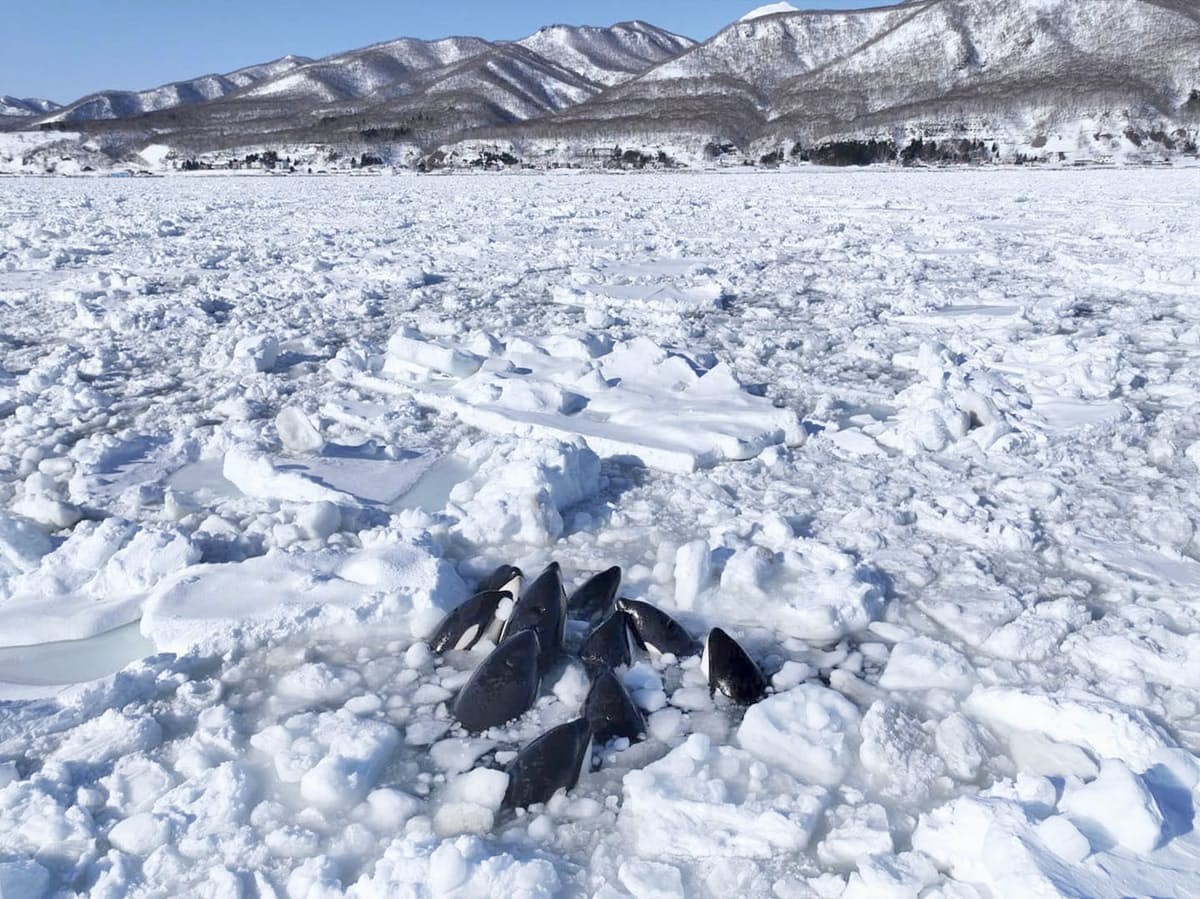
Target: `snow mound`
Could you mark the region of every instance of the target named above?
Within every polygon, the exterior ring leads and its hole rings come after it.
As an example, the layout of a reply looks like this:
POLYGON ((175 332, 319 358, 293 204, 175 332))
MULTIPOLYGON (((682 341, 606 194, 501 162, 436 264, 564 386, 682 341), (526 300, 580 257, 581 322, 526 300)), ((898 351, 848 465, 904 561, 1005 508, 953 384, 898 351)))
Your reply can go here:
POLYGON ((816 784, 832 788, 840 785, 854 760, 854 747, 857 742, 860 714, 854 705, 838 693, 815 684, 805 684, 790 690, 767 698, 748 710, 736 734, 740 746, 770 767, 788 773, 799 782, 816 784))
POLYGON ((433 557, 427 549, 386 533, 378 535, 374 544, 358 551, 332 550, 303 554, 276 550, 244 562, 194 566, 160 585, 146 603, 141 624, 142 632, 162 650, 186 651, 193 646, 217 646, 300 625, 332 624, 340 620, 356 621, 369 614, 393 618, 419 628, 429 615, 436 617, 444 604, 461 595, 465 589, 448 562, 433 557))
POLYGON ((600 487, 600 460, 582 439, 567 441, 527 441, 512 445, 489 440, 460 448, 459 457, 474 473, 451 489, 448 511, 458 516, 455 532, 471 543, 486 546, 500 540, 536 546, 549 545, 563 535, 565 511, 596 495, 600 487))
MULTIPOLYGON (((719 582, 699 591, 688 607, 710 619, 752 628, 761 624, 759 609, 764 601, 771 604, 772 624, 784 635, 815 642, 834 642, 845 636, 865 629, 882 612, 884 596, 873 569, 860 564, 851 556, 811 539, 785 540, 781 552, 759 545, 738 548, 726 556, 719 582), (797 582, 806 585, 802 592, 792 588, 797 582)), ((684 571, 683 590, 688 594, 705 571, 684 571)))
POLYGON ((1053 694, 995 687, 975 691, 967 699, 963 708, 969 714, 1018 742, 1024 734, 1035 734, 1059 744, 1079 747, 1099 758, 1118 759, 1140 772, 1146 770, 1160 751, 1175 747, 1174 741, 1141 710, 1124 706, 1098 696, 1079 693, 1053 694))
POLYGON ((1151 853, 1162 841, 1164 822, 1163 814, 1143 781, 1124 764, 1115 760, 1103 760, 1098 778, 1089 783, 1067 791, 1060 804, 1060 808, 1075 826, 1098 847, 1118 845, 1135 854, 1151 853))
POLYGON ((90 637, 135 621, 155 588, 200 560, 200 553, 193 541, 174 528, 159 525, 143 527, 115 517, 104 521, 82 523, 52 551, 42 556, 38 565, 10 581, 8 595, 0 599, 0 607, 6 615, 6 629, 0 636, 0 645, 20 645, 90 637))
POLYGON ((719 857, 765 858, 806 849, 829 798, 825 788, 805 785, 738 748, 714 745, 706 735, 693 734, 687 741, 660 760, 639 771, 632 771, 624 777, 624 801, 618 822, 637 852, 644 857, 708 858, 719 857))
MULTIPOLYGON (((250 743, 271 757, 278 779, 284 784, 298 784, 301 796, 311 805, 325 810, 350 808, 364 801, 374 786, 384 766, 400 742, 399 734, 394 727, 378 721, 364 720, 344 711, 339 713, 302 714, 254 735, 250 743)), ((323 693, 312 698, 325 698, 323 693)))

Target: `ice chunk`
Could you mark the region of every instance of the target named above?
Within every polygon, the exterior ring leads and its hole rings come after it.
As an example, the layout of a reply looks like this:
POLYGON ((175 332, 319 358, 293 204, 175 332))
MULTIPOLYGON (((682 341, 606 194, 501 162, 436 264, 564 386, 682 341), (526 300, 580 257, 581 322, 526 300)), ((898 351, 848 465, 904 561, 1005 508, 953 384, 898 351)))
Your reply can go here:
POLYGON ((0 577, 30 570, 36 567, 40 559, 52 550, 52 543, 45 532, 28 521, 0 511, 0 577))
POLYGON ((435 765, 450 774, 460 773, 469 770, 479 758, 494 748, 495 744, 489 740, 479 739, 450 738, 436 743, 430 747, 430 756, 435 765))
POLYGON ((966 782, 975 780, 987 756, 987 750, 975 725, 963 715, 955 713, 938 723, 935 733, 935 744, 950 774, 957 779, 966 782))
POLYGON ((722 579, 722 590, 704 593, 696 603, 696 611, 727 624, 760 627, 762 602, 769 597, 774 625, 785 635, 815 642, 835 642, 848 634, 866 629, 883 609, 883 594, 876 573, 868 567, 859 565, 853 557, 814 540, 801 540, 782 553, 780 561, 761 547, 751 547, 734 555, 722 579), (805 584, 803 592, 793 589, 796 582, 805 584))
POLYGON ((174 786, 176 778, 157 762, 138 754, 123 756, 117 761, 111 774, 101 780, 101 785, 107 790, 110 805, 123 814, 133 814, 148 810, 158 798, 174 786))
POLYGON ((323 716, 323 724, 331 724, 335 719, 339 724, 336 731, 322 736, 328 748, 326 755, 310 770, 301 777, 300 784, 301 793, 306 800, 324 808, 350 808, 362 801, 373 787, 384 766, 399 744, 399 735, 395 728, 381 722, 323 716))
POLYGON ((155 747, 162 741, 162 728, 154 718, 146 715, 130 716, 109 708, 102 714, 83 723, 69 732, 56 749, 48 758, 49 762, 64 764, 96 765, 115 760, 135 752, 145 751, 155 747))
POLYGON ((287 899, 330 899, 342 895, 342 884, 338 874, 338 867, 332 860, 323 856, 307 859, 290 872, 286 882, 287 899))
POLYGON ((674 569, 675 587, 675 603, 678 608, 685 610, 694 608, 699 593, 707 587, 711 574, 711 552, 707 541, 699 540, 683 545, 676 553, 674 569))
POLYGON ((232 355, 234 364, 243 371, 264 373, 274 371, 279 353, 279 343, 277 338, 272 335, 250 335, 239 340, 235 346, 232 355))
POLYGON ((410 370, 427 370, 457 378, 467 377, 477 372, 483 363, 483 358, 467 351, 440 345, 426 339, 418 332, 409 328, 404 328, 391 337, 387 345, 388 358, 384 368, 395 367, 410 370))
POLYGON ((143 811, 121 820, 109 831, 108 838, 112 845, 124 852, 143 858, 167 842, 170 834, 170 822, 164 818, 143 811))
POLYGON ((284 674, 277 684, 277 690, 280 695, 307 703, 331 704, 343 702, 363 684, 362 676, 355 670, 332 666, 322 663, 308 663, 284 674))
POLYGON ((304 503, 329 502, 337 505, 350 506, 358 505, 357 499, 349 494, 336 490, 298 472, 279 469, 266 456, 257 455, 241 447, 232 447, 225 455, 222 470, 223 476, 247 496, 270 500, 304 503))
POLYGON ((515 445, 501 445, 488 441, 471 447, 469 458, 475 473, 470 480, 459 484, 450 497, 462 511, 462 518, 457 528, 467 540, 482 544, 505 540, 543 546, 559 538, 564 531, 563 512, 599 491, 600 459, 580 441, 569 442, 549 442, 525 441, 515 445))
MULTIPOLYGON (((745 391, 726 365, 719 365, 700 376, 692 363, 641 336, 587 362, 548 353, 540 343, 511 339, 503 359, 486 362, 462 350, 437 345, 406 329, 392 338, 383 372, 391 379, 362 374, 354 377, 356 385, 386 393, 412 389, 424 401, 455 414, 469 424, 491 432, 555 440, 576 435, 598 454, 641 460, 646 465, 684 473, 723 461, 754 458, 767 446, 801 443, 803 434, 796 412, 745 391), (451 385, 431 376, 431 371, 459 379, 451 385)), ((550 338, 541 342, 555 346, 562 341, 550 338)), ((602 340, 596 350, 609 349, 602 340)))
POLYGON ((1144 770, 1152 764, 1155 754, 1161 750, 1174 747, 1174 743, 1142 710, 1124 706, 1098 696, 1076 691, 1046 693, 997 687, 974 691, 963 706, 967 713, 1006 734, 1024 731, 1040 734, 1055 741, 1082 747, 1101 757, 1120 759, 1137 770, 1144 770))
POLYGON ((27 494, 12 505, 13 512, 52 530, 64 530, 72 527, 82 519, 83 513, 79 508, 50 496, 39 494, 27 494))
POLYGON ((444 896, 450 894, 464 883, 469 875, 469 867, 458 849, 452 842, 444 842, 430 856, 428 882, 433 896, 444 896))
POLYGON ((327 501, 323 501, 303 506, 295 512, 295 525, 305 539, 325 540, 337 532, 342 525, 342 515, 337 505, 327 501))
POLYGON ((879 685, 885 689, 901 691, 911 690, 944 689, 956 692, 968 692, 976 679, 972 666, 962 654, 948 645, 927 637, 920 637, 900 643, 893 649, 886 668, 879 680, 879 685))
POLYGON ((452 780, 442 795, 443 803, 436 812, 434 822, 437 833, 446 836, 467 833, 488 833, 492 828, 495 816, 502 804, 509 782, 509 775, 503 771, 480 768, 461 775, 452 780))
POLYGON ((682 899, 686 896, 679 868, 663 863, 635 859, 623 863, 618 870, 618 877, 621 883, 635 899, 682 899))
POLYGON ((407 821, 420 813, 424 804, 415 797, 397 790, 386 788, 381 788, 371 792, 363 806, 358 810, 366 824, 378 833, 391 835, 399 831, 407 821))
POLYGON ((239 563, 200 566, 164 582, 153 592, 144 609, 141 628, 160 648, 187 649, 195 645, 223 645, 242 637, 248 625, 263 630, 309 627, 352 620, 360 623, 368 612, 390 619, 430 611, 436 621, 441 609, 463 595, 466 589, 449 564, 432 556, 427 549, 390 534, 368 546, 356 551, 326 550, 297 554, 276 551, 239 563), (387 607, 379 608, 378 594, 389 596, 387 607))
POLYGON ((876 803, 856 806, 844 805, 834 808, 827 817, 828 832, 817 848, 818 857, 824 865, 842 869, 851 869, 861 858, 891 854, 895 849, 885 809, 876 803))
POLYGON ((941 877, 930 858, 922 852, 908 852, 895 855, 864 857, 859 862, 857 871, 851 875, 841 899, 917 899, 927 887, 939 881, 941 877))
POLYGON ((1054 854, 1071 864, 1078 864, 1084 861, 1092 852, 1088 838, 1067 818, 1061 815, 1054 815, 1037 824, 1036 831, 1039 837, 1054 854))
POLYGON ((42 865, 31 859, 21 859, 19 860, 0 860, 0 899, 41 899, 49 891, 50 874, 42 865))
POLYGON ((874 703, 863 717, 861 728, 862 742, 859 755, 864 766, 873 776, 884 795, 911 800, 928 795, 935 780, 945 774, 945 767, 934 747, 934 740, 917 718, 897 705, 882 700, 874 703))
POLYGON ((281 410, 275 418, 276 429, 283 447, 290 452, 300 454, 320 454, 325 446, 325 440, 310 418, 300 409, 289 406, 281 410))
POLYGON ((4 787, 3 802, 0 806, 0 833, 5 835, 4 853, 10 857, 12 853, 72 858, 82 857, 91 852, 97 835, 93 818, 83 809, 74 805, 64 807, 43 786, 23 781, 4 787))
POLYGON ((1059 807, 1077 828, 1088 837, 1094 848, 1101 849, 1117 844, 1138 855, 1143 855, 1156 849, 1162 840, 1164 818, 1146 784, 1121 761, 1106 759, 1101 762, 1100 775, 1090 784, 1066 791, 1059 807))
POLYGON ((769 858, 805 849, 825 807, 827 792, 822 788, 800 784, 783 771, 774 770, 743 750, 728 746, 714 746, 707 737, 696 734, 659 761, 624 775, 624 801, 618 824, 642 857, 706 858, 723 857, 769 858))
POLYGON ((738 744, 769 766, 787 772, 799 781, 832 787, 839 785, 853 760, 853 749, 857 741, 860 716, 856 707, 837 692, 815 684, 804 684, 786 692, 771 696, 748 709, 737 733, 738 744))
POLYGON ((495 811, 500 809, 509 781, 509 775, 503 771, 480 768, 458 776, 451 781, 443 795, 444 801, 470 803, 495 811))

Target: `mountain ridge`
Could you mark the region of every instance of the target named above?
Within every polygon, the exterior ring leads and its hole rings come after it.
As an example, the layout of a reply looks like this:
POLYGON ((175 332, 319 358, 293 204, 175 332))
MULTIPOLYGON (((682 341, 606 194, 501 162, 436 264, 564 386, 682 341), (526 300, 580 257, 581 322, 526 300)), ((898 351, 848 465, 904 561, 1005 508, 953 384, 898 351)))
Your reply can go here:
POLYGON ((858 10, 795 10, 783 2, 760 7, 699 43, 636 19, 607 27, 550 25, 520 40, 492 42, 463 36, 430 41, 402 38, 316 59, 293 57, 140 92, 91 95, 39 117, 22 116, 22 127, 75 131, 111 155, 166 145, 169 159, 229 160, 241 148, 281 151, 332 163, 348 154, 406 165, 485 164, 497 158, 546 165, 612 160, 633 149, 633 162, 700 161, 726 156, 756 163, 808 159, 844 144, 866 145, 869 161, 895 160, 914 145, 919 159, 931 141, 937 161, 991 161, 1029 158, 1138 159, 1193 152, 1200 123, 1200 0, 912 0, 858 10), (603 147, 622 149, 610 158, 603 147))

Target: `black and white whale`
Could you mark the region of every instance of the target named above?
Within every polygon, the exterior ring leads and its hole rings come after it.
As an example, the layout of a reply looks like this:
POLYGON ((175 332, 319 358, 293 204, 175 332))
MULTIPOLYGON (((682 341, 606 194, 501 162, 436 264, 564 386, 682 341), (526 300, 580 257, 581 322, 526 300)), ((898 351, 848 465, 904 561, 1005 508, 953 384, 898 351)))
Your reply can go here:
POLYGON ((468 650, 485 638, 497 643, 504 624, 497 619, 497 611, 504 600, 513 598, 508 592, 488 591, 476 594, 452 611, 444 618, 428 641, 429 645, 434 652, 441 653, 451 650, 468 650))
POLYGON ((709 634, 705 644, 701 667, 712 691, 718 690, 738 704, 751 705, 765 698, 768 682, 757 665, 735 640, 719 628, 714 628, 709 634))
POLYGON ((565 595, 562 584, 561 571, 558 563, 551 563, 528 587, 515 605, 505 626, 502 639, 507 640, 525 630, 533 630, 539 639, 539 673, 544 674, 554 662, 561 651, 566 625, 565 595))
POLYGON ((487 577, 482 580, 476 588, 477 593, 498 591, 510 593, 514 599, 520 596, 523 573, 520 568, 510 565, 501 565, 487 577))
POLYGON ((654 606, 644 602, 622 598, 617 601, 617 608, 627 615, 632 625, 633 634, 641 647, 651 649, 660 654, 672 654, 679 658, 691 656, 699 652, 700 646, 683 627, 669 615, 654 606))
POLYGON ((485 658, 475 670, 456 698, 451 709, 452 716, 469 732, 478 733, 502 725, 519 717, 531 708, 537 697, 540 681, 538 662, 540 648, 537 634, 532 630, 524 630, 503 642, 485 658))
POLYGON ((613 670, 605 670, 597 676, 585 701, 584 712, 592 731, 594 739, 602 744, 617 738, 625 738, 632 742, 638 741, 647 731, 644 717, 613 670))
POLYGON ((593 576, 570 595, 567 604, 568 616, 574 620, 586 621, 593 624, 603 621, 612 611, 621 582, 622 569, 615 566, 593 576))
POLYGON ((559 789, 570 790, 574 788, 586 766, 590 766, 592 736, 587 718, 580 718, 549 730, 525 747, 506 768, 509 782, 504 800, 504 807, 515 809, 547 802, 559 789))
POLYGON ((613 612, 584 639, 579 651, 579 656, 590 677, 594 677, 604 670, 630 665, 632 660, 632 650, 629 619, 626 613, 618 610, 613 612))

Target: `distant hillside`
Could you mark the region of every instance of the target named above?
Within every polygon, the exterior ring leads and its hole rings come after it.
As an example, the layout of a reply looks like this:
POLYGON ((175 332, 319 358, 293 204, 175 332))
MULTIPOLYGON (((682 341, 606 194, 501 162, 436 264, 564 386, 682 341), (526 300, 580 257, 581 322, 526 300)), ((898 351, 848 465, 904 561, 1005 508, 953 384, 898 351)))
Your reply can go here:
POLYGON ((802 12, 779 2, 752 11, 701 44, 638 21, 605 28, 551 26, 515 43, 456 36, 439 41, 397 40, 317 60, 296 57, 143 91, 95 93, 63 108, 31 109, 5 97, 4 128, 77 131, 93 150, 121 160, 152 145, 163 164, 232 165, 240 156, 337 167, 348 160, 419 165, 663 165, 732 161, 771 165, 796 161, 844 163, 897 162, 1148 161, 1193 154, 1200 125, 1200 0, 912 0, 896 5, 856 11, 802 12))

